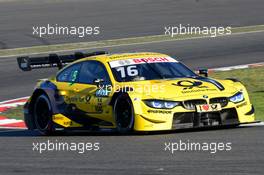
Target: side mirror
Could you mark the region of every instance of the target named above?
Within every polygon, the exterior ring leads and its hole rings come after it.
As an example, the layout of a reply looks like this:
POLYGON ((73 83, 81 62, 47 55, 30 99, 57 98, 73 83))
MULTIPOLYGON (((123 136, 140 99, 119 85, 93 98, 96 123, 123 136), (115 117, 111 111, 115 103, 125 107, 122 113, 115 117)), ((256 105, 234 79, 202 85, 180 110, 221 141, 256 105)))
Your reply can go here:
POLYGON ((95 85, 100 86, 104 81, 104 79, 95 79, 93 82, 95 85))
POLYGON ((198 72, 199 75, 204 75, 202 76, 208 77, 208 69, 200 69, 198 72))

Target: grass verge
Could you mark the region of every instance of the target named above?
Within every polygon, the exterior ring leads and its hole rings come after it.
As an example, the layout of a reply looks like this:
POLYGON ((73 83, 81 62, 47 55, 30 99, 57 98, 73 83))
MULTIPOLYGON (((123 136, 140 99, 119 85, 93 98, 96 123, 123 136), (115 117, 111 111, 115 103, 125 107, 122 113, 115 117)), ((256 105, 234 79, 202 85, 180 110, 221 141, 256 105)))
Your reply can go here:
POLYGON ((258 67, 254 68, 244 69, 235 70, 220 72, 216 72, 211 75, 212 77, 220 79, 231 78, 236 78, 240 80, 246 87, 249 93, 250 99, 255 108, 255 113, 257 120, 261 120, 264 121, 264 67, 258 67))
POLYGON ((19 106, 17 107, 8 109, 5 111, 1 113, 0 112, 0 116, 4 116, 10 119, 24 119, 23 112, 23 106, 19 106))

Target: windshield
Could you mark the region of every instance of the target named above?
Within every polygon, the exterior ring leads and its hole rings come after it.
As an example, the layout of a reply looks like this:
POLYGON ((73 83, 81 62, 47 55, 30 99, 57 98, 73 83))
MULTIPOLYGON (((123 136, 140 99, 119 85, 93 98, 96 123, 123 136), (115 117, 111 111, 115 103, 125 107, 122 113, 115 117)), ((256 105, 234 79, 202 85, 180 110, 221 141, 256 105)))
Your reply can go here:
POLYGON ((163 62, 149 62, 144 59, 140 59, 144 61, 138 62, 134 64, 127 60, 121 60, 121 62, 117 63, 110 62, 110 66, 116 81, 121 82, 148 80, 169 79, 170 79, 186 77, 193 77, 197 76, 196 74, 184 65, 180 63, 172 58, 170 58, 171 60, 163 62))

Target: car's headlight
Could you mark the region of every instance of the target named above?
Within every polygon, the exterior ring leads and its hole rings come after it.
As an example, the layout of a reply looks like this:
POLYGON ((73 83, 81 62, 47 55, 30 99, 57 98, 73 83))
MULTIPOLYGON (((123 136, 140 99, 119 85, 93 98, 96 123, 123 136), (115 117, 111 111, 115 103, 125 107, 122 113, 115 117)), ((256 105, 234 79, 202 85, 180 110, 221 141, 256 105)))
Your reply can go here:
POLYGON ((180 103, 175 101, 171 101, 155 100, 144 100, 145 104, 150 107, 154 108, 163 109, 171 109, 175 107, 180 103))
POLYGON ((230 100, 230 101, 234 103, 238 103, 244 100, 244 96, 242 92, 239 92, 237 93, 228 99, 230 100))

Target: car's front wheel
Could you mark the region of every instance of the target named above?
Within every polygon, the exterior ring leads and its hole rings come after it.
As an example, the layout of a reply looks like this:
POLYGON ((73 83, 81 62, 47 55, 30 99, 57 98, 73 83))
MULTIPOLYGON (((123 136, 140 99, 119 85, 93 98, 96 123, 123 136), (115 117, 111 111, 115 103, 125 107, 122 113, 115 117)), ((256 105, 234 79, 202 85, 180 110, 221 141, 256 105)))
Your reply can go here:
POLYGON ((35 102, 34 107, 33 113, 34 115, 34 119, 35 125, 37 129, 40 133, 44 135, 48 135, 52 134, 52 110, 49 98, 45 95, 44 94, 39 96, 38 96, 35 102))
POLYGON ((134 122, 134 110, 133 105, 130 98, 129 98, 128 94, 120 94, 116 99, 114 105, 114 113, 116 122, 117 130, 122 133, 130 132, 133 130, 134 122))

